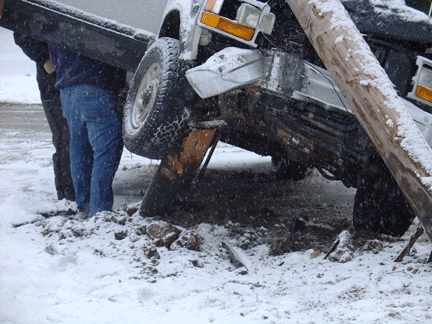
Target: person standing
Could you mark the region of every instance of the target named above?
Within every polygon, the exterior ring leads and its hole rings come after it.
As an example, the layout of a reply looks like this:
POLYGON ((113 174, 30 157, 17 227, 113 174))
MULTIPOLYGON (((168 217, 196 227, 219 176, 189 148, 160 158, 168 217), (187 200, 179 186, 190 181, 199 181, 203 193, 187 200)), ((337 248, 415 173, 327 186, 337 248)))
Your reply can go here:
POLYGON ((75 194, 71 175, 69 151, 70 139, 69 131, 67 122, 63 115, 59 91, 55 87, 56 74, 50 59, 48 47, 46 43, 39 41, 22 34, 14 33, 14 38, 15 42, 31 60, 36 61, 37 74, 36 76, 42 104, 52 135, 52 141, 55 148, 55 152, 52 156, 55 179, 55 185, 57 193, 57 197, 60 201, 65 198, 71 201, 75 201, 75 194))
POLYGON ((70 148, 71 169, 73 182, 76 194, 76 202, 81 213, 92 216, 101 211, 111 211, 113 204, 113 199, 112 183, 120 161, 123 146, 122 139, 122 124, 117 102, 117 95, 124 86, 125 80, 125 71, 50 44, 49 47, 51 59, 57 73, 56 86, 60 91, 63 113, 68 122, 71 139, 70 148))

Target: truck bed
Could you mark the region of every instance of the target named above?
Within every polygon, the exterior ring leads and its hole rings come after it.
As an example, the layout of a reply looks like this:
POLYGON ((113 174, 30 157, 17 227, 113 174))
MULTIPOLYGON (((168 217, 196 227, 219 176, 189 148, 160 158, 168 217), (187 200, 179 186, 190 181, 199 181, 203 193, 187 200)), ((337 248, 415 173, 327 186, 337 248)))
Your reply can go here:
POLYGON ((126 70, 135 70, 144 54, 149 43, 154 38, 154 34, 94 15, 85 12, 50 0, 5 0, 3 13, 0 20, 0 26, 29 36, 42 41, 63 47, 69 50, 117 67, 126 70))

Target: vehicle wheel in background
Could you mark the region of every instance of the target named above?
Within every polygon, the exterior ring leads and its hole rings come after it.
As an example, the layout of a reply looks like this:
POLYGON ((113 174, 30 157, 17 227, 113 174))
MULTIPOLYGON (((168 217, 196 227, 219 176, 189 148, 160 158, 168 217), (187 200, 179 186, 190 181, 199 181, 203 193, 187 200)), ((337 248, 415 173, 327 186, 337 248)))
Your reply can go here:
POLYGON ((150 158, 159 159, 167 155, 175 144, 179 142, 187 127, 190 115, 188 105, 194 93, 184 76, 187 66, 179 60, 180 46, 180 41, 170 38, 160 38, 153 43, 147 51, 137 69, 131 83, 124 108, 123 127, 123 137, 125 145, 131 152, 150 158))
POLYGON ((305 178, 307 174, 308 169, 306 165, 295 162, 291 160, 286 157, 280 156, 273 156, 271 161, 272 163, 272 168, 275 174, 278 179, 284 179, 297 181, 305 178))
POLYGON ((387 171, 383 174, 369 178, 357 189, 354 202, 353 219, 353 224, 355 229, 361 231, 365 231, 369 230, 377 233, 395 236, 401 236, 407 231, 414 219, 415 215, 405 199, 397 184, 387 171))

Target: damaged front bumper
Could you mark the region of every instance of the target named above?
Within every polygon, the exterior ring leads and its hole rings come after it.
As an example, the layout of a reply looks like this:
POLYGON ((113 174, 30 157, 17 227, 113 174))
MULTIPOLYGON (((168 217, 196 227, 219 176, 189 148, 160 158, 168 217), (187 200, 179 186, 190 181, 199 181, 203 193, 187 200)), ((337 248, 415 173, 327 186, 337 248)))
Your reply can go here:
MULTIPOLYGON (((274 50, 252 50, 229 47, 213 55, 203 64, 187 71, 186 76, 190 84, 202 99, 213 97, 236 89, 259 85, 262 91, 284 99, 308 102, 321 106, 327 110, 352 112, 339 89, 333 81, 328 71, 289 54, 274 50)), ((432 147, 432 115, 426 112, 407 100, 400 98, 426 140, 429 146, 432 147)))

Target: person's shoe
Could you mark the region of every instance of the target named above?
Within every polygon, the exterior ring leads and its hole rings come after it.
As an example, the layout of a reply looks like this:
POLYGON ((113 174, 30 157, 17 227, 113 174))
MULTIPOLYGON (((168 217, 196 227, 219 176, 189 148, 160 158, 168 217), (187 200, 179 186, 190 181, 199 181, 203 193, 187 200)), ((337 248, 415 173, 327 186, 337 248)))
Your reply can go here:
POLYGON ((79 211, 78 212, 74 214, 69 216, 69 219, 77 220, 79 221, 83 221, 91 217, 89 215, 87 212, 79 211))
POLYGON ((72 215, 68 218, 78 220, 80 221, 83 221, 89 218, 90 218, 89 212, 89 208, 81 208, 79 207, 77 211, 72 215))
POLYGON ((45 212, 38 213, 46 218, 48 218, 56 216, 66 216, 75 215, 77 212, 78 211, 71 208, 64 210, 58 210, 46 212, 45 212))

